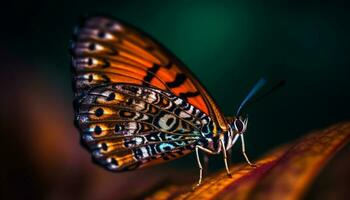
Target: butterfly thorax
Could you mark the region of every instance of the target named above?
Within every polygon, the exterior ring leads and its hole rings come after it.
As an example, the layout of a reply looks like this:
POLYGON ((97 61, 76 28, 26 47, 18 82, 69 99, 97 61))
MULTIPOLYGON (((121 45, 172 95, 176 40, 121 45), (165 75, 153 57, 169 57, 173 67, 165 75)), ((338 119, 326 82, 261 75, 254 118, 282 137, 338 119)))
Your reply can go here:
POLYGON ((210 133, 205 135, 205 136, 207 140, 207 145, 206 147, 214 152, 220 153, 224 148, 227 152, 227 150, 231 149, 241 134, 244 134, 247 128, 248 118, 244 118, 241 116, 235 117, 237 116, 232 116, 234 117, 226 117, 226 121, 228 129, 226 130, 223 129, 213 121, 209 121, 206 125, 204 125, 202 130, 206 130, 206 128, 208 128, 210 133), (223 141, 223 145, 221 141, 221 139, 223 141))
POLYGON ((225 149, 227 150, 231 149, 233 145, 234 145, 238 138, 244 134, 247 128, 248 120, 248 118, 247 117, 237 116, 239 117, 233 116, 235 117, 227 117, 226 120, 228 124, 226 125, 229 127, 228 131, 225 132, 223 136, 223 140, 225 145, 225 149))

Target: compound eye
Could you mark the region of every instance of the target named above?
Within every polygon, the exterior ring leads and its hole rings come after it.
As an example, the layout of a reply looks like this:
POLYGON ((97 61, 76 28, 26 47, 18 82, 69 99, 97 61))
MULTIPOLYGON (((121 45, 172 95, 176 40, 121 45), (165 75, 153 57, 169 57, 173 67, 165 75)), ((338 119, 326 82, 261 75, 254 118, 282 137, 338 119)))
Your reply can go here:
POLYGON ((244 127, 244 123, 239 119, 238 119, 236 120, 235 120, 234 124, 237 131, 240 133, 243 131, 244 127))

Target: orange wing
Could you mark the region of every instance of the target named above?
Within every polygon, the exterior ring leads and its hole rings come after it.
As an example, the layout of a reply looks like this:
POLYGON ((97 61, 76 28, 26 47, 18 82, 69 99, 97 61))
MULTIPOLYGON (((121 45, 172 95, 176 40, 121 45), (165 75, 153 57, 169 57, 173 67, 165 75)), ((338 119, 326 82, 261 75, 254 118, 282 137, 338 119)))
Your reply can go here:
POLYGON ((140 85, 150 86, 171 92, 176 95, 186 100, 191 104, 210 116, 224 131, 228 128, 225 119, 217 106, 206 90, 185 66, 182 62, 160 44, 146 34, 137 29, 118 20, 114 20, 106 17, 97 16, 95 17, 90 17, 83 21, 82 25, 75 30, 75 40, 72 45, 73 64, 75 75, 75 89, 78 96, 84 95, 90 89, 101 84, 114 83, 128 83, 140 85))

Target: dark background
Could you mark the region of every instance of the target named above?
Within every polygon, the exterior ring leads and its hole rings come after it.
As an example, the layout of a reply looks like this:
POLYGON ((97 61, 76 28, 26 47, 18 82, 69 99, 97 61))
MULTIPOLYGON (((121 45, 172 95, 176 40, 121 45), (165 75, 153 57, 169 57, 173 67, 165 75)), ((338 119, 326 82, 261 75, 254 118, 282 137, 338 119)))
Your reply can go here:
MULTIPOLYGON (((118 174, 107 172, 90 162, 90 156, 79 144, 79 135, 73 126, 73 118, 70 59, 68 50, 73 28, 81 15, 95 13, 111 15, 133 24, 155 37, 176 54, 190 68, 212 95, 225 114, 233 115, 241 101, 255 82, 261 77, 266 77, 269 81, 268 87, 280 80, 286 80, 285 86, 249 108, 249 127, 246 137, 246 147, 253 160, 274 147, 293 140, 314 129, 322 128, 333 123, 350 119, 349 106, 350 69, 349 48, 349 6, 341 1, 320 2, 316 1, 245 1, 241 3, 201 1, 197 2, 133 1, 94 2, 85 0, 72 2, 68 1, 15 1, 1 5, 0 53, 2 74, 1 79, 1 122, 5 124, 1 137, 3 161, 1 172, 1 193, 5 198, 84 199, 115 199, 136 198, 163 182, 190 183, 197 179, 197 166, 193 155, 167 164, 148 169, 118 174), (179 174, 188 178, 178 181, 179 174)), ((220 156, 211 158, 209 163, 211 171, 224 167, 220 156)), ((233 148, 233 162, 242 162, 239 144, 233 148)))

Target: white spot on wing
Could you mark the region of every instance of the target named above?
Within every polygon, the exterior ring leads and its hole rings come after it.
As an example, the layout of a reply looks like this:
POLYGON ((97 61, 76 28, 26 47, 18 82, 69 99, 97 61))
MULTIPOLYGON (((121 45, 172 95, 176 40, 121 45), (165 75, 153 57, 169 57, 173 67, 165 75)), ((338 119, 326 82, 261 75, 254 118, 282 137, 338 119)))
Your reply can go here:
POLYGON ((179 105, 184 101, 182 100, 178 98, 178 99, 175 100, 175 104, 179 105))
POLYGON ((165 114, 164 116, 160 118, 158 123, 160 127, 161 128, 165 130, 169 130, 170 129, 175 125, 176 121, 175 116, 174 116, 170 114, 165 114), (172 119, 171 125, 170 123, 169 125, 167 124, 168 120, 171 120, 172 119))
POLYGON ((141 137, 135 137, 136 146, 137 145, 139 145, 143 143, 143 141, 141 137))
POLYGON ((140 147, 141 153, 142 151, 142 156, 143 158, 148 157, 149 157, 148 151, 147 151, 146 147, 140 147))
POLYGON ((141 119, 139 120, 144 121, 145 121, 149 119, 149 118, 150 117, 145 114, 144 113, 141 119))
POLYGON ((105 33, 105 39, 113 39, 115 37, 113 35, 109 33, 105 33))
POLYGON ((131 129, 136 129, 137 127, 137 123, 135 122, 129 122, 128 124, 128 128, 131 129))
POLYGON ((112 29, 116 30, 117 31, 123 31, 123 29, 121 25, 117 23, 115 23, 114 25, 113 23, 112 29))
POLYGON ((104 49, 104 47, 103 46, 99 44, 95 44, 95 49, 96 51, 100 51, 104 49))
POLYGON ((152 92, 148 95, 147 100, 152 103, 157 100, 156 96, 154 92, 152 92))
POLYGON ((188 118, 191 116, 189 114, 183 111, 181 111, 179 115, 181 118, 188 118))

